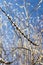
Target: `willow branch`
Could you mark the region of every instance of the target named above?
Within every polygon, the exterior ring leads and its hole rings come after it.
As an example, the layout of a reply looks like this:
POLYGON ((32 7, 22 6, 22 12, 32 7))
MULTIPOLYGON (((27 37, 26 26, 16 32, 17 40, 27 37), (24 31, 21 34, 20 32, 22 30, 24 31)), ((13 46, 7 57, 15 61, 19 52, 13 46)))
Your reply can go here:
POLYGON ((8 17, 5 11, 0 7, 0 9, 5 15, 6 16, 7 16, 7 17, 10 21, 12 26, 15 26, 18 31, 27 39, 30 43, 36 46, 38 46, 38 45, 34 43, 29 39, 27 37, 18 27, 11 19, 9 15, 8 17))

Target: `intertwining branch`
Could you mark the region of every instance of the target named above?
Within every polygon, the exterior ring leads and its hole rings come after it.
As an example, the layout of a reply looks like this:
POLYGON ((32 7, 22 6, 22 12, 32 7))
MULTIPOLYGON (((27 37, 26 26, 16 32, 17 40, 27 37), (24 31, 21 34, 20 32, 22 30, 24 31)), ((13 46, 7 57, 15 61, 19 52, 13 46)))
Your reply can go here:
MULTIPOLYGON (((34 43, 28 38, 27 37, 19 28, 13 21, 10 17, 11 16, 8 16, 4 10, 0 7, 0 9, 10 21, 12 26, 14 27, 15 26, 18 32, 19 30, 20 34, 24 36, 24 38, 25 38, 32 44, 36 46, 38 46, 38 45, 34 43)), ((0 59, 0 63, 9 64, 10 64, 16 61, 17 59, 14 60, 10 62, 6 61, 1 58, 0 59)), ((17 49, 23 49, 31 51, 32 50, 22 47, 18 47, 13 50, 14 51, 17 49)), ((37 7, 32 10, 35 10, 36 10, 39 5, 37 7)), ((37 60, 36 63, 39 59, 39 56, 37 60)), ((33 64, 35 65, 35 63, 33 64)), ((39 2, 39 4, 40 4, 40 3, 39 2)), ((32 11, 32 12, 33 12, 34 11, 32 11)), ((30 14, 30 16, 31 16, 31 15, 30 14)))

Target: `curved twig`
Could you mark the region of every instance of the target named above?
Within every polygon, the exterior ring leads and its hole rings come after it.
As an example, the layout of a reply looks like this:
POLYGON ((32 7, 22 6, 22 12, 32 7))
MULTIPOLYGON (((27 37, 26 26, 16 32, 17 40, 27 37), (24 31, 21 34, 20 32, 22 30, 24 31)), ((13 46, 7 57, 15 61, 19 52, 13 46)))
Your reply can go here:
MULTIPOLYGON (((14 60, 10 62, 8 61, 6 61, 1 58, 0 59, 0 63, 9 64, 11 64, 17 60, 17 59, 14 60)), ((18 49, 21 49, 19 50, 24 49, 30 51, 32 51, 27 48, 22 47, 18 47, 12 50, 13 51, 14 51, 18 49)))
POLYGON ((4 58, 1 58, 0 61, 0 63, 7 64, 11 64, 17 60, 17 57, 15 60, 11 61, 6 61, 2 59, 4 58))

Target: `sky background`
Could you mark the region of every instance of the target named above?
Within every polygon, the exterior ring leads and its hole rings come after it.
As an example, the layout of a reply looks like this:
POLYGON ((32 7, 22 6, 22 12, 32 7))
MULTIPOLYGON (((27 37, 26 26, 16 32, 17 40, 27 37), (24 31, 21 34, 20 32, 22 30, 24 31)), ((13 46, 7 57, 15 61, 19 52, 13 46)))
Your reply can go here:
MULTIPOLYGON (((29 6, 26 6, 26 8, 28 12, 28 17, 30 14, 31 18, 28 21, 28 23, 33 25, 33 27, 36 27, 37 28, 37 33, 41 33, 41 36, 42 36, 42 47, 43 47, 43 0, 26 0, 26 3, 28 3, 29 6), (37 7, 38 6, 38 9, 37 10, 35 10, 36 8, 35 7, 37 7), (35 9, 34 8, 35 8, 35 9)), ((25 20, 26 15, 24 10, 24 8, 21 7, 19 7, 24 5, 24 0, 0 0, 0 6, 8 15, 12 16, 13 20, 14 20, 14 17, 16 15, 17 17, 18 13, 22 14, 23 13, 23 16, 25 20), (6 6, 7 5, 7 6, 6 6)), ((4 16, 2 12, 0 12, 0 18, 2 18, 2 21, 1 21, 3 23, 2 28, 0 28, 0 37, 3 34, 3 43, 7 43, 5 44, 6 49, 8 49, 9 50, 9 48, 8 48, 12 43, 13 42, 13 36, 15 34, 13 30, 13 27, 11 25, 9 21, 5 15, 4 16), (3 21, 5 21, 3 22, 3 21), (11 42, 12 41, 12 42, 11 42), (10 42, 11 42, 11 43, 10 42), (10 44, 9 44, 10 43, 10 44), (9 46, 8 46, 9 45, 9 46)), ((17 41, 18 40, 17 34, 15 38, 15 44, 17 41)), ((32 30, 32 34, 35 32, 36 32, 36 31, 33 30, 33 29, 31 29, 32 30)), ((19 20, 17 25, 20 26, 21 24, 19 23, 19 20), (20 24, 20 25, 19 25, 20 24)), ((30 39, 32 35, 30 35, 30 39)), ((26 35, 28 32, 26 32, 26 35)), ((19 16, 20 17, 21 15, 19 16)), ((24 23, 24 22, 23 22, 24 23)), ((32 39, 33 40, 33 39, 32 39)))

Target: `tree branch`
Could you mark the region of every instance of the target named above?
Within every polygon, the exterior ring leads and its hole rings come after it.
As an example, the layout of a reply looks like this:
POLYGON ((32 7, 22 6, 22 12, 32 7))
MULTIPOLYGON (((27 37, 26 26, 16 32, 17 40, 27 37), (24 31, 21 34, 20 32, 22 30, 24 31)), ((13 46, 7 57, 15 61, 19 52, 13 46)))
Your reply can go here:
POLYGON ((0 9, 5 15, 6 16, 7 16, 7 17, 10 21, 12 26, 15 26, 18 31, 27 39, 30 43, 36 46, 38 46, 38 45, 34 43, 29 39, 28 39, 26 35, 25 37, 25 35, 18 27, 11 19, 9 15, 8 17, 5 11, 0 7, 0 9))

